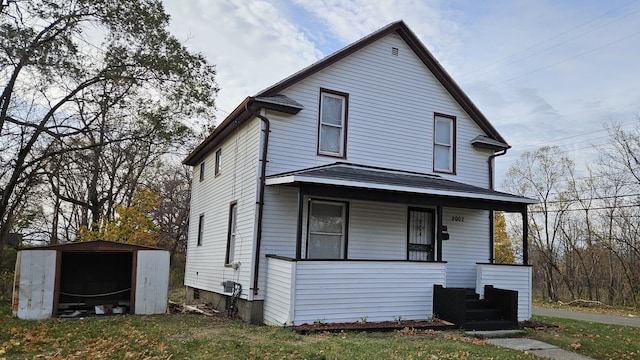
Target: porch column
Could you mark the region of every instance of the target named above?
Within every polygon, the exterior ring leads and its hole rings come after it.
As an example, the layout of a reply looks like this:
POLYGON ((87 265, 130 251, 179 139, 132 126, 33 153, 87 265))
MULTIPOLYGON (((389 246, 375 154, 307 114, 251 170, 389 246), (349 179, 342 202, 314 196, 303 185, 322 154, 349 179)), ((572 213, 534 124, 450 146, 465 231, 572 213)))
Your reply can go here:
POLYGON ((526 206, 525 208, 521 213, 522 217, 523 229, 523 265, 528 265, 528 219, 526 206))
POLYGON ((436 234, 437 250, 436 261, 442 261, 442 226, 443 222, 442 218, 443 214, 441 205, 437 205, 436 207, 437 219, 437 225, 436 223, 437 229, 436 234))
POLYGON ((298 187, 298 211, 297 222, 296 245, 296 260, 301 260, 302 239, 303 221, 304 193, 302 187, 298 187))

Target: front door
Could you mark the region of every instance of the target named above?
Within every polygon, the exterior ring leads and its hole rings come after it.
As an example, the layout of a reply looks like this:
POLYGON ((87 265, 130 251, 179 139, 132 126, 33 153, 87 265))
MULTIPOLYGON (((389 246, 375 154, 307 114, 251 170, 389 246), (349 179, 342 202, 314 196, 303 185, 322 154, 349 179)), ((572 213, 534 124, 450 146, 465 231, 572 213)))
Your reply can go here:
POLYGON ((434 261, 435 214, 434 210, 427 209, 409 208, 408 220, 407 259, 417 261, 434 261))

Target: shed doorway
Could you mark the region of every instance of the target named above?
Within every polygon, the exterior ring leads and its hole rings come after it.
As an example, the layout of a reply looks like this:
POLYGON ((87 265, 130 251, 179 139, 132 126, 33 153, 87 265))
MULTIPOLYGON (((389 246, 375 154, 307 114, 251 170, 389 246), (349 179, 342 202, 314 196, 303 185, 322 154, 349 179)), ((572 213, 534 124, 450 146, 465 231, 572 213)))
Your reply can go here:
POLYGON ((132 295, 132 286, 135 282, 134 275, 134 255, 133 251, 117 252, 69 252, 61 251, 60 256, 60 273, 57 304, 57 317, 69 317, 131 313, 132 295))

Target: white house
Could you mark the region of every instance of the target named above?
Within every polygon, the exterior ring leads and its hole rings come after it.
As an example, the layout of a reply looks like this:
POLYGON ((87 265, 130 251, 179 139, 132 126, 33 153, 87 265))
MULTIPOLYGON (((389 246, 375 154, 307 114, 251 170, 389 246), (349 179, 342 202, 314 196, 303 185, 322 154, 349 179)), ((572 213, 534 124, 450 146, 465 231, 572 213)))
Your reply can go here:
POLYGON ((383 321, 397 319, 451 318, 462 312, 461 326, 473 321, 502 320, 528 320, 531 308, 531 269, 527 264, 527 226, 523 220, 524 265, 498 265, 493 262, 493 210, 521 213, 526 220, 527 207, 533 200, 493 190, 493 161, 510 147, 408 27, 401 20, 383 28, 245 100, 183 161, 194 168, 185 282, 191 297, 208 300, 252 322, 282 325, 322 322, 383 321), (490 300, 484 285, 509 290, 515 303, 492 318, 468 309, 490 300), (470 289, 475 289, 482 300, 475 300, 470 289))

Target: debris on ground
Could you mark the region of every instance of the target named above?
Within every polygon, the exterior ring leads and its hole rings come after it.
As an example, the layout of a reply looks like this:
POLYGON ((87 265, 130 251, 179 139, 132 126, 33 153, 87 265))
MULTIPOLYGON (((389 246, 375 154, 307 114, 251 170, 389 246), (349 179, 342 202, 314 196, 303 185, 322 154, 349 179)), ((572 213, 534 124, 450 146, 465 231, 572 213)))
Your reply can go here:
POLYGON ((168 312, 172 313, 191 314, 198 314, 208 316, 213 316, 219 313, 219 311, 213 308, 212 304, 208 303, 194 304, 188 305, 169 301, 168 306, 168 312))

